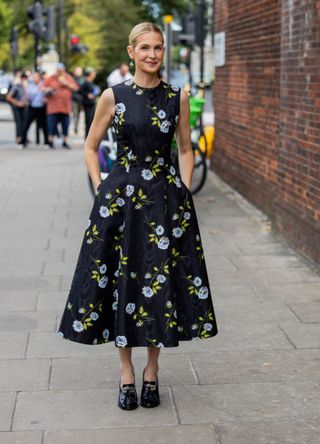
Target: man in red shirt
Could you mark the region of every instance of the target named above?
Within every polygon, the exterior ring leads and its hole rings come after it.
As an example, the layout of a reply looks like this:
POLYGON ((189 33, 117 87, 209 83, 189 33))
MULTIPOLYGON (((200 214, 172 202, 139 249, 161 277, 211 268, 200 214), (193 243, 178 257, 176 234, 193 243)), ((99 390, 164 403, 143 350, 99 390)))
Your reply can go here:
POLYGON ((46 95, 47 111, 48 124, 49 142, 50 140, 49 147, 54 148, 53 142, 55 134, 58 134, 57 127, 58 123, 61 123, 63 138, 63 148, 70 149, 70 147, 67 141, 70 116, 72 109, 72 92, 76 92, 79 88, 73 77, 66 72, 65 67, 62 63, 58 63, 56 73, 45 80, 43 85, 43 89, 46 95))

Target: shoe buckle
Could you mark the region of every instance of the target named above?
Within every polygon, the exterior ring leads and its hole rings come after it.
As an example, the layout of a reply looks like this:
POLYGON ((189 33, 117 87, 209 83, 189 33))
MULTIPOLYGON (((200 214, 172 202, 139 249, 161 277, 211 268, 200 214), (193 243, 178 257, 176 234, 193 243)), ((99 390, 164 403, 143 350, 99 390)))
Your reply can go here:
POLYGON ((132 392, 134 393, 135 391, 135 387, 131 386, 123 386, 125 387, 121 387, 121 390, 123 393, 132 392))
POLYGON ((155 391, 156 389, 156 384, 150 383, 145 383, 145 387, 151 389, 149 390, 155 391))

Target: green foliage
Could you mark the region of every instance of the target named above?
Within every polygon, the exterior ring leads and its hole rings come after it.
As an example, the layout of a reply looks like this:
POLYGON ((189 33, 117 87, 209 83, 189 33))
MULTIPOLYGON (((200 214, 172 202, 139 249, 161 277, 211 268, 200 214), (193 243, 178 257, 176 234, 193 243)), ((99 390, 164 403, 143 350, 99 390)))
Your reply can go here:
MULTIPOLYGON (((106 75, 123 61, 128 61, 127 48, 127 37, 132 27, 141 21, 150 20, 162 25, 162 17, 166 14, 172 14, 176 17, 187 10, 190 1, 184 0, 160 0, 156 1, 146 0, 142 2, 138 0, 63 0, 63 24, 62 28, 63 58, 70 70, 77 65, 86 66, 91 65, 98 69, 100 77, 104 79, 106 75), (74 33, 80 35, 80 42, 88 46, 89 50, 87 54, 71 54, 69 46, 69 36, 74 33)), ((33 36, 28 33, 27 24, 28 20, 27 9, 33 0, 0 0, 0 67, 10 68, 11 62, 9 47, 9 38, 12 25, 16 25, 19 30, 19 54, 16 66, 32 67, 34 56, 34 43, 33 36)), ((57 0, 44 0, 44 5, 57 4, 57 0)), ((46 51, 46 43, 42 41, 42 52, 46 51)))

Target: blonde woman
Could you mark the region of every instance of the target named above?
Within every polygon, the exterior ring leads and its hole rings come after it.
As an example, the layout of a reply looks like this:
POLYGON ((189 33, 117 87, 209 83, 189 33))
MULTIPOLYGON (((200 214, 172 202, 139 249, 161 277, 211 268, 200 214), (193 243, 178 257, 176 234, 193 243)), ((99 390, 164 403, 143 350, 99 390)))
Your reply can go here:
POLYGON ((112 341, 119 350, 120 372, 118 406, 128 411, 139 406, 135 383, 134 367, 131 359, 133 347, 147 347, 147 362, 143 371, 140 405, 149 408, 159 405, 160 401, 158 382, 159 356, 162 347, 177 347, 179 342, 214 337, 218 332, 196 214, 190 189, 194 161, 190 139, 188 96, 185 92, 159 79, 158 73, 164 57, 164 41, 161 29, 153 23, 141 23, 134 27, 129 36, 128 55, 136 67, 133 78, 105 90, 100 98, 85 145, 85 158, 89 173, 96 188, 96 196, 85 233, 77 265, 58 334, 70 340, 86 344, 103 344, 112 341), (118 144, 117 162, 108 177, 101 183, 97 150, 106 128, 111 125, 115 127, 118 144), (170 151, 174 134, 178 140, 180 173, 172 165, 170 151))

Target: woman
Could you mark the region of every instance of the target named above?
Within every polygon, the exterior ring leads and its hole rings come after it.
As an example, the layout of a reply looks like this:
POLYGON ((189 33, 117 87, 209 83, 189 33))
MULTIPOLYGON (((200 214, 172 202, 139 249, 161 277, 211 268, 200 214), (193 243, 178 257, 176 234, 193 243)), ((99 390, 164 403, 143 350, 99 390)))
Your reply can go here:
POLYGON ((100 93, 100 88, 94 83, 96 76, 96 72, 94 68, 88 67, 85 71, 85 79, 79 90, 79 93, 82 98, 82 103, 85 116, 85 139, 87 138, 91 124, 92 123, 95 111, 96 99, 100 93))
POLYGON ((62 319, 59 334, 67 339, 88 344, 98 344, 113 341, 119 349, 120 363, 120 375, 118 406, 128 410, 138 407, 134 370, 131 359, 132 347, 147 346, 148 360, 143 372, 140 404, 144 407, 156 407, 160 402, 157 373, 159 369, 158 359, 161 347, 176 347, 180 341, 208 338, 218 334, 194 204, 189 190, 194 162, 190 139, 189 116, 189 103, 187 94, 159 79, 158 74, 164 55, 164 44, 162 32, 155 24, 141 23, 134 27, 129 36, 128 53, 135 65, 135 77, 103 91, 85 145, 86 163, 97 193, 84 238, 71 288, 62 319), (111 123, 115 126, 118 143, 117 163, 107 178, 101 183, 97 150, 106 129, 111 123), (170 150, 175 132, 179 147, 179 159, 182 179, 171 163, 170 150))
POLYGON ((6 100, 11 104, 13 112, 16 129, 16 138, 17 148, 20 149, 25 148, 22 144, 23 135, 27 117, 27 113, 28 97, 27 93, 28 83, 28 75, 24 72, 19 73, 15 79, 15 82, 6 97, 6 100))

